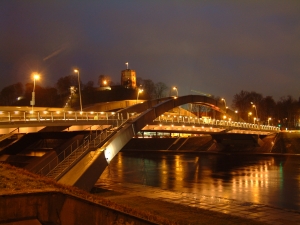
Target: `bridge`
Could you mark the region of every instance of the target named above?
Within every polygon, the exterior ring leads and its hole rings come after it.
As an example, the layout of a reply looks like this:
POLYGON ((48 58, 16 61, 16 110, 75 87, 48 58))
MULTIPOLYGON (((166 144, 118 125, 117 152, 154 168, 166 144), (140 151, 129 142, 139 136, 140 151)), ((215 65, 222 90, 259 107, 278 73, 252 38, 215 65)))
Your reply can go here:
POLYGON ((50 177, 63 184, 75 186, 88 191, 92 188, 102 173, 114 157, 124 146, 129 140, 140 132, 157 129, 157 127, 167 129, 171 132, 179 132, 175 128, 181 127, 181 132, 207 133, 212 135, 221 143, 228 140, 228 136, 236 139, 237 132, 248 140, 257 142, 260 135, 266 136, 278 132, 278 128, 270 126, 260 126, 256 124, 248 124, 241 120, 236 113, 226 108, 216 100, 206 96, 194 95, 188 95, 174 98, 172 97, 136 103, 136 101, 125 101, 102 104, 98 104, 85 108, 84 112, 76 112, 66 109, 52 109, 46 108, 35 111, 31 111, 28 109, 21 109, 9 108, 0 112, 0 132, 5 135, 1 136, 3 138, 26 129, 26 133, 33 132, 42 132, 84 130, 90 131, 89 135, 85 137, 81 144, 76 143, 69 146, 59 154, 45 159, 39 167, 38 174, 50 177), (186 112, 186 116, 182 114, 177 116, 167 113, 171 110, 187 103, 195 103, 207 106, 220 113, 227 115, 232 120, 203 120, 190 113, 186 112))

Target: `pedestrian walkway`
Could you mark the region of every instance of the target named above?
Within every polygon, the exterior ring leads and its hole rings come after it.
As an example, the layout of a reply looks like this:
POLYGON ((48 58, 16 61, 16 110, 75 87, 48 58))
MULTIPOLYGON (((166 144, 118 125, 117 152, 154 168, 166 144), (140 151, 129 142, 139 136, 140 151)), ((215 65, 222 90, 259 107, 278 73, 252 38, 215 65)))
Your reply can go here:
POLYGON ((114 183, 113 181, 101 179, 102 181, 96 184, 97 187, 127 194, 155 199, 159 200, 192 207, 197 207, 203 209, 222 213, 245 218, 263 222, 268 224, 277 225, 300 225, 300 212, 291 211, 272 207, 265 205, 239 201, 210 196, 201 196, 191 193, 176 192, 165 190, 159 188, 129 183, 114 183))

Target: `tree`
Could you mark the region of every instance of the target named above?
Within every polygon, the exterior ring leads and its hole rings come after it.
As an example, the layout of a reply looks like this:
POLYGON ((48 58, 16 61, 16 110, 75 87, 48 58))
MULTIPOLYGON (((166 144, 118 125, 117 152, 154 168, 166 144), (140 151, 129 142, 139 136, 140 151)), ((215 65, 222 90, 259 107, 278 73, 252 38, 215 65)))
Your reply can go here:
POLYGON ((1 105, 13 105, 19 100, 17 99, 23 95, 23 84, 19 82, 14 84, 13 84, 3 88, 1 91, 0 96, 1 105))
POLYGON ((261 120, 264 121, 265 124, 268 124, 269 117, 272 121, 273 120, 275 119, 276 109, 276 104, 272 96, 265 96, 267 97, 263 98, 260 104, 260 110, 261 120))
POLYGON ((292 96, 288 95, 288 96, 281 97, 281 98, 277 103, 277 113, 278 123, 287 128, 293 128, 297 126, 299 118, 298 112, 300 107, 299 104, 292 96))
POLYGON ((78 87, 78 77, 74 75, 70 75, 60 78, 59 79, 56 84, 57 89, 58 93, 58 94, 62 95, 69 94, 70 92, 70 88, 71 86, 75 86, 78 87))
POLYGON ((159 82, 155 84, 155 89, 154 96, 156 99, 165 97, 165 92, 168 88, 166 84, 161 82, 159 82))
POLYGON ((46 87, 46 88, 39 86, 37 86, 36 89, 36 106, 55 107, 61 107, 63 106, 63 102, 59 100, 57 92, 57 89, 53 87, 46 87))
POLYGON ((95 97, 95 93, 94 82, 92 81, 88 81, 87 83, 83 85, 83 87, 82 96, 83 102, 86 106, 86 104, 90 104, 95 102, 94 97, 95 97))
POLYGON ((145 98, 151 100, 149 99, 154 99, 155 95, 155 85, 153 81, 149 79, 147 79, 142 81, 143 95, 145 98))
POLYGON ((252 92, 244 91, 242 90, 239 94, 235 94, 233 100, 232 107, 238 110, 239 112, 239 114, 243 120, 248 121, 248 113, 253 110, 251 104, 251 103, 256 106, 255 114, 254 114, 256 118, 256 110, 257 112, 257 117, 261 119, 262 114, 261 105, 263 100, 263 96, 260 94, 253 91, 252 92))
POLYGON ((241 118, 243 118, 245 120, 247 119, 249 108, 250 101, 249 100, 249 93, 248 91, 244 91, 242 90, 239 94, 235 94, 233 98, 232 104, 232 108, 237 109, 239 111, 241 118))

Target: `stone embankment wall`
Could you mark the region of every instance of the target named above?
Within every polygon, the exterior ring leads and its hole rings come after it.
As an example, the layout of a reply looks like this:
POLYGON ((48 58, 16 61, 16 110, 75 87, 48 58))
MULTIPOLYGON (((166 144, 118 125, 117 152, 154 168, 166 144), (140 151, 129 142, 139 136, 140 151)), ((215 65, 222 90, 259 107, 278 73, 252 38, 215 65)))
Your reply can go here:
POLYGON ((24 221, 24 223, 29 220, 33 221, 38 220, 40 224, 53 225, 81 225, 85 224, 102 225, 143 225, 156 224, 130 215, 83 199, 58 192, 44 192, 40 193, 9 194, 0 196, 0 224, 6 224, 12 222, 24 221))
POLYGON ((293 154, 300 154, 300 132, 280 132, 276 137, 274 146, 272 150, 272 153, 279 153, 286 154, 284 153, 293 154))

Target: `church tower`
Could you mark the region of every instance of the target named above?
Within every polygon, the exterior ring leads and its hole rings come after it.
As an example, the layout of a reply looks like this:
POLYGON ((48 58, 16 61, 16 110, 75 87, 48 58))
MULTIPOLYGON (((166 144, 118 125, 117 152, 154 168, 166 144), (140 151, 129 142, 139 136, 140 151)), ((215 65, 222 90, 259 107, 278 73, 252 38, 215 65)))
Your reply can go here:
POLYGON ((136 74, 135 70, 128 69, 128 62, 124 64, 126 64, 126 70, 122 70, 121 73, 121 85, 126 88, 135 89, 136 87, 136 74))

